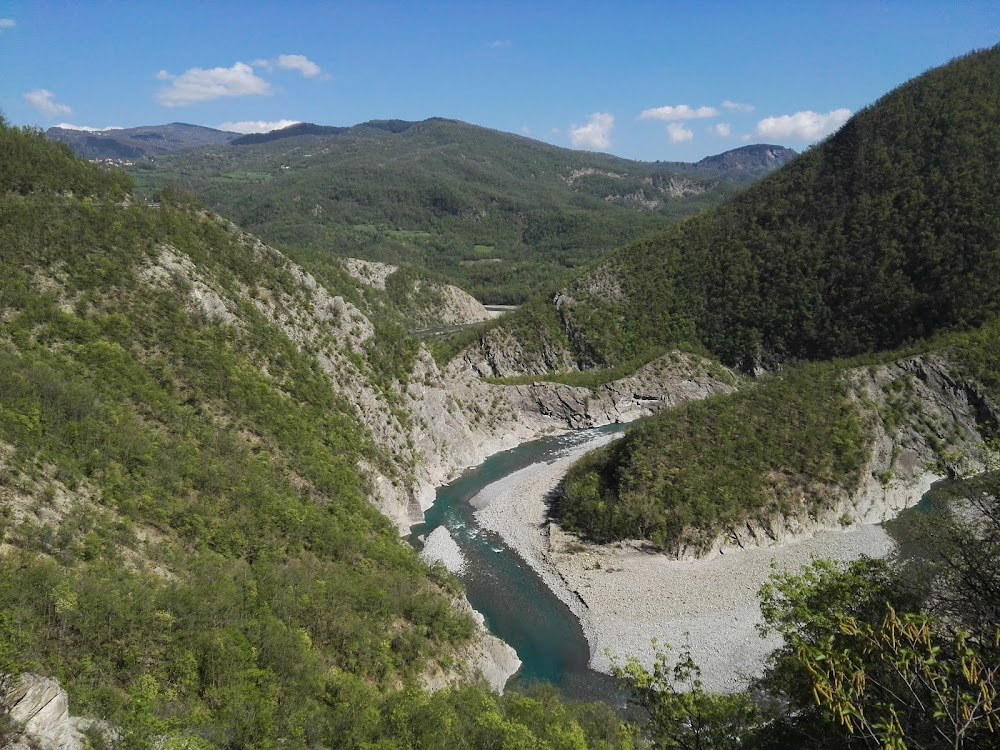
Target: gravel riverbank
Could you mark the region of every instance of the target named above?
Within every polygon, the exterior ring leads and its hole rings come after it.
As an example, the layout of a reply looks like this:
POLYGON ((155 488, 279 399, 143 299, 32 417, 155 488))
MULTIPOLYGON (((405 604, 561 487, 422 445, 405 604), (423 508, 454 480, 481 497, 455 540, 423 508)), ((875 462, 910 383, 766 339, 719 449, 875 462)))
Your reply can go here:
POLYGON ((465 572, 466 564, 466 557, 445 526, 439 526, 430 533, 424 541, 424 546, 420 553, 420 557, 426 562, 430 563, 439 562, 452 574, 459 576, 465 572))
POLYGON ((846 561, 863 555, 886 556, 894 543, 880 526, 854 526, 842 531, 820 532, 814 538, 780 547, 732 551, 709 560, 679 561, 638 549, 635 545, 598 546, 585 544, 546 522, 547 498, 576 459, 618 436, 600 435, 571 449, 551 463, 538 463, 514 473, 484 488, 472 501, 480 525, 499 534, 541 577, 546 584, 579 617, 591 648, 591 667, 608 673, 611 663, 606 651, 621 661, 633 655, 649 666, 653 659, 652 639, 679 647, 688 633, 692 655, 702 669, 705 688, 715 691, 737 690, 759 669, 775 643, 760 639, 756 627, 761 621, 756 592, 776 567, 795 570, 815 557, 846 561))

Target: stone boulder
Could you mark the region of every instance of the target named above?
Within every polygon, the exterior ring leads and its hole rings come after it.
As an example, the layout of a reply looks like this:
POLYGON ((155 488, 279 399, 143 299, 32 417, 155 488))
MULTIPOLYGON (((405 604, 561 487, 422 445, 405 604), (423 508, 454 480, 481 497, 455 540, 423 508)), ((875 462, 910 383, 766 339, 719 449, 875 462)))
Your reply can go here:
POLYGON ((9 713, 12 719, 23 727, 21 736, 5 747, 12 749, 33 748, 40 750, 82 750, 83 742, 70 716, 67 695, 55 679, 27 673, 11 681, 2 698, 2 705, 9 713))

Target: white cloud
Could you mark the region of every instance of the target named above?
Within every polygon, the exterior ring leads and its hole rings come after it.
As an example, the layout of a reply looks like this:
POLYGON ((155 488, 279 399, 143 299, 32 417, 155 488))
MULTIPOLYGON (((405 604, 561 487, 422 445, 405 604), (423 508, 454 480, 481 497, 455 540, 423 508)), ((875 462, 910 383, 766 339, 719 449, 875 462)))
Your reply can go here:
POLYGON ((92 132, 101 132, 111 130, 116 130, 125 129, 121 126, 112 126, 98 127, 82 125, 78 125, 64 122, 58 124, 52 127, 65 129, 92 132))
POLYGON ((156 100, 162 105, 170 107, 188 105, 224 97, 232 97, 252 95, 266 95, 271 93, 271 88, 269 83, 255 75, 252 66, 237 61, 231 68, 218 67, 210 69, 192 68, 177 76, 171 74, 166 71, 161 71, 155 76, 159 80, 169 80, 172 84, 156 94, 156 100))
POLYGON ((66 105, 54 102, 54 94, 50 91, 46 89, 37 89, 24 95, 24 99, 31 105, 41 114, 50 117, 54 117, 72 114, 72 108, 66 105))
POLYGON ((709 129, 711 133, 719 137, 729 137, 732 133, 732 129, 730 123, 717 123, 709 129))
POLYGON ((751 140, 753 136, 750 134, 744 134, 740 136, 740 140, 744 142, 747 142, 751 140))
POLYGON ((303 77, 310 78, 314 78, 320 76, 322 72, 321 68, 316 64, 303 55, 293 54, 284 54, 278 56, 275 62, 276 67, 282 70, 295 71, 299 72, 303 77))
POLYGON ((299 72, 304 78, 317 78, 323 75, 322 68, 302 54, 284 54, 272 59, 258 59, 253 61, 252 66, 268 71, 279 70, 299 72))
POLYGON ((532 132, 530 127, 526 125, 522 125, 520 128, 520 132, 526 136, 530 136, 532 132))
POLYGON ((709 118, 718 116, 720 111, 715 108, 706 106, 693 108, 685 104, 673 106, 668 105, 645 110, 638 117, 642 120, 653 120, 676 121, 709 118))
POLYGON ((611 147, 611 133, 613 129, 615 119, 613 115, 609 113, 598 112, 590 115, 587 124, 580 126, 573 124, 569 130, 569 139, 574 146, 601 150, 611 147))
POLYGON ((12 19, 6 18, 0 18, 0 30, 12 28, 16 25, 16 21, 12 19))
POLYGON ((755 111, 755 106, 745 103, 736 102, 729 100, 722 101, 722 107, 728 110, 736 112, 743 112, 745 113, 755 111))
POLYGON ((840 108, 824 114, 817 113, 812 111, 801 111, 794 114, 766 118, 759 121, 756 128, 756 134, 762 137, 778 139, 785 138, 793 138, 808 141, 815 141, 838 129, 851 117, 852 111, 846 108, 840 108))
POLYGON ((285 128, 299 123, 302 121, 287 119, 283 119, 275 121, 250 121, 224 122, 216 127, 220 130, 245 134, 256 133, 265 133, 285 128))
POLYGON ((670 142, 675 144, 690 141, 694 138, 694 133, 687 127, 679 123, 671 123, 667 126, 666 131, 670 142))
POLYGON ((504 48, 510 46, 511 42, 508 40, 495 40, 490 42, 488 46, 493 49, 504 48))

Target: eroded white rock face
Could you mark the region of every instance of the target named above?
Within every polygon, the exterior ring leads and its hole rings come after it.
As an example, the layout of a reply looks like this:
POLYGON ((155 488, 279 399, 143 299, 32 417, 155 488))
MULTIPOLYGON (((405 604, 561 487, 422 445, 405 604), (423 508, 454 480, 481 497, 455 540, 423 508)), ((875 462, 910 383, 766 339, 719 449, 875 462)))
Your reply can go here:
POLYGON ((67 694, 54 679, 26 673, 16 679, 3 697, 3 702, 14 721, 23 726, 23 735, 11 747, 36 747, 42 750, 82 750, 82 740, 70 717, 67 694))
POLYGON ((482 678, 495 693, 502 694, 508 681, 520 668, 522 663, 514 649, 508 644, 490 633, 486 627, 484 616, 473 608, 464 596, 454 602, 457 610, 468 613, 476 623, 477 629, 472 641, 463 648, 458 655, 464 666, 434 674, 424 674, 423 687, 429 690, 438 690, 468 681, 472 678, 482 678))
POLYGON ((345 269, 352 277, 364 284, 385 291, 387 278, 398 270, 397 266, 383 263, 352 258, 345 258, 342 262, 345 269))

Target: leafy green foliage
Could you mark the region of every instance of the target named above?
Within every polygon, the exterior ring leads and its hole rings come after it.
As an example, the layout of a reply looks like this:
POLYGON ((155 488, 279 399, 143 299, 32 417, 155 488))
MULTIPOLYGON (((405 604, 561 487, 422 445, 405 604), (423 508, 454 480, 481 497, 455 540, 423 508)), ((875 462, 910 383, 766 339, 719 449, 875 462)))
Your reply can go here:
MULTIPOLYGON (((904 750, 908 747, 927 747, 933 744, 951 748, 977 747, 1000 732, 1000 704, 996 703, 1000 680, 1000 665, 981 654, 961 631, 942 644, 928 616, 916 614, 897 615, 891 608, 878 628, 841 615, 835 626, 850 645, 843 650, 833 648, 834 635, 818 646, 800 645, 797 656, 811 676, 816 700, 851 733, 871 738, 888 750, 904 750), (872 673, 884 670, 885 676, 872 673)), ((994 637, 1000 643, 1000 627, 994 637)))
POLYGON ((553 511, 566 528, 602 542, 628 538, 648 539, 659 548, 676 552, 687 545, 704 550, 723 529, 744 524, 749 518, 765 522, 771 515, 809 514, 821 507, 825 497, 813 491, 824 483, 853 483, 868 456, 867 439, 858 407, 850 398, 842 374, 834 367, 815 365, 791 370, 730 394, 679 406, 643 421, 625 437, 585 456, 568 473, 553 511))
POLYGON ((747 693, 711 694, 704 691, 700 678, 700 670, 693 660, 688 649, 684 648, 672 664, 668 646, 660 648, 654 640, 654 663, 649 671, 633 658, 624 664, 614 664, 613 674, 633 696, 633 700, 649 713, 649 722, 643 730, 656 750, 699 750, 706 747, 715 750, 736 750, 747 747, 747 737, 759 727, 762 716, 757 706, 747 693))
POLYGON ((525 694, 510 692, 499 698, 480 688, 459 688, 431 694, 414 690, 384 695, 347 675, 335 675, 327 683, 324 699, 330 709, 329 719, 338 738, 338 747, 349 748, 387 747, 413 750, 493 748, 509 748, 513 750, 612 750, 632 748, 632 732, 609 707, 562 702, 553 688, 534 689, 525 694))
MULTIPOLYGON (((879 623, 888 605, 903 611, 916 611, 920 608, 923 592, 904 581, 887 561, 863 558, 845 565, 818 560, 796 572, 775 573, 759 594, 763 619, 762 634, 779 634, 783 644, 770 656, 765 673, 756 682, 754 690, 769 696, 784 707, 771 720, 768 747, 810 747, 820 749, 849 747, 850 743, 843 728, 834 718, 818 707, 813 697, 811 677, 798 657, 801 646, 818 647, 837 634, 838 618, 851 617, 857 622, 879 623)), ((848 644, 841 636, 832 643, 835 648, 846 649, 848 644)))
MULTIPOLYGON (((998 677, 995 655, 995 619, 986 641, 970 638, 968 633, 921 612, 923 598, 933 590, 960 592, 944 579, 914 588, 910 567, 893 567, 883 561, 863 559, 844 566, 818 560, 798 574, 785 573, 774 576, 760 593, 766 628, 782 634, 784 644, 772 657, 768 673, 758 681, 758 688, 789 701, 789 709, 773 722, 770 733, 777 746, 836 748, 875 744, 881 747, 986 747, 997 732, 995 699, 998 677)), ((990 602, 978 593, 968 601, 969 607, 990 607, 990 602)), ((930 540, 925 550, 935 556, 938 540, 930 540)))
POLYGON ((995 399, 1000 399, 1000 320, 996 320, 979 329, 957 339, 952 347, 952 351, 960 366, 961 374, 972 381, 978 383, 984 390, 985 394, 995 399))
MULTIPOLYGON (((58 187, 64 150, 31 133, 2 128, 0 138, 14 155, 33 149, 52 151, 51 170, 30 192, 12 188, 1 194, 0 257, 0 433, 5 541, 15 548, 0 565, 0 651, 5 665, 30 662, 36 670, 61 678, 78 710, 106 717, 123 728, 131 746, 141 747, 167 732, 195 733, 217 746, 271 747, 323 712, 322 684, 333 668, 387 689, 417 678, 430 662, 446 663, 474 629, 386 520, 370 506, 358 462, 389 466, 316 359, 264 318, 243 290, 295 291, 287 264, 262 262, 226 225, 182 206, 130 207, 103 196, 71 197, 58 187), (164 285, 145 284, 154 260, 167 246, 236 302, 234 325, 191 304, 192 281, 178 265, 164 285)), ((73 160, 67 179, 101 184, 108 172, 73 160)), ((376 352, 359 359, 363 368, 388 382, 395 376, 376 352)), ((406 368, 405 356, 391 365, 406 368)))

